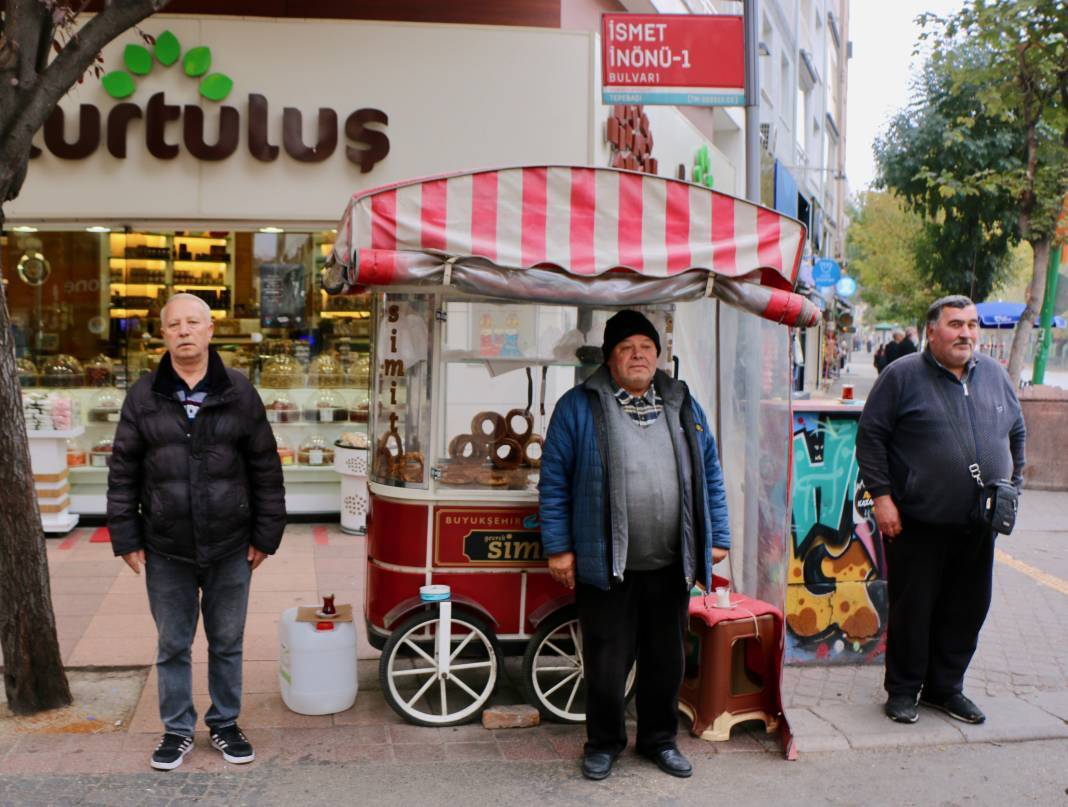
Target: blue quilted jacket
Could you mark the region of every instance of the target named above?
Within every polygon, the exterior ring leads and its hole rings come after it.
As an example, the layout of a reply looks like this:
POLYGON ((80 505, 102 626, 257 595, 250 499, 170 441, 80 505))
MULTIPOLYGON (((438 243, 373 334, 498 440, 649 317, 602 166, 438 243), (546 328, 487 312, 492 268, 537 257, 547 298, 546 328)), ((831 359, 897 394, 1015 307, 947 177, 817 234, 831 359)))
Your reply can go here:
MULTIPOLYGON (((597 392, 597 382, 603 383, 608 369, 602 368, 597 374, 565 394, 554 409, 544 446, 539 483, 541 538, 545 555, 569 551, 576 553, 576 580, 607 590, 613 575, 612 543, 609 499, 613 485, 607 459, 607 430, 604 398, 597 392)), ((684 572, 689 586, 697 579, 711 587, 712 547, 729 548, 731 541, 724 484, 715 442, 705 415, 684 384, 658 370, 653 381, 664 402, 666 416, 686 438, 676 443, 676 451, 689 451, 690 463, 678 463, 680 468, 691 469, 680 482, 683 502, 692 509, 680 518, 684 572)))

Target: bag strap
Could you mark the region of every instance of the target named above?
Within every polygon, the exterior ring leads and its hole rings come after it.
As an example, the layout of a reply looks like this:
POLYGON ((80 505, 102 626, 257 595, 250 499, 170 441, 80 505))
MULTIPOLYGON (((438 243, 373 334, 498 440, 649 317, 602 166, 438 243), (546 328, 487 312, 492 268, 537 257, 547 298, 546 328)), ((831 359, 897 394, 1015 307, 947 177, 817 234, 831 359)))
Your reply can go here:
MULTIPOLYGON (((934 388, 938 394, 950 425, 951 430, 956 438, 959 447, 962 453, 962 457, 966 463, 969 455, 967 444, 958 423, 954 417, 953 412, 942 386, 940 375, 936 370, 931 372, 934 388)), ((970 475, 980 489, 984 487, 980 467, 978 463, 978 446, 975 451, 976 461, 967 466, 970 475)))

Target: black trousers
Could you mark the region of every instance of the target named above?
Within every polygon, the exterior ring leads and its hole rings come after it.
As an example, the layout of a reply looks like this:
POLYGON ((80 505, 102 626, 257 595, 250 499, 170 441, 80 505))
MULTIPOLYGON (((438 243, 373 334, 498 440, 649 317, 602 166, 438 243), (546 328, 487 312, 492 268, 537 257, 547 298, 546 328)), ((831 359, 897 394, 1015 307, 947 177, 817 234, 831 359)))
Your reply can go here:
POLYGON ((608 592, 586 584, 576 585, 576 603, 583 636, 583 657, 586 692, 587 753, 598 751, 617 754, 627 746, 625 723, 625 687, 627 675, 636 659, 638 666, 636 702, 638 716, 636 746, 638 752, 651 753, 675 745, 678 721, 677 710, 678 696, 684 673, 684 645, 688 622, 689 593, 680 564, 658 570, 641 572, 626 571, 623 581, 613 581, 608 592))
POLYGON ((889 613, 884 687, 890 695, 918 695, 921 691, 930 697, 939 698, 962 692, 964 675, 975 651, 979 633, 989 609, 992 591, 992 574, 995 538, 993 533, 974 529, 937 527, 903 518, 901 535, 886 542, 888 570, 889 613))

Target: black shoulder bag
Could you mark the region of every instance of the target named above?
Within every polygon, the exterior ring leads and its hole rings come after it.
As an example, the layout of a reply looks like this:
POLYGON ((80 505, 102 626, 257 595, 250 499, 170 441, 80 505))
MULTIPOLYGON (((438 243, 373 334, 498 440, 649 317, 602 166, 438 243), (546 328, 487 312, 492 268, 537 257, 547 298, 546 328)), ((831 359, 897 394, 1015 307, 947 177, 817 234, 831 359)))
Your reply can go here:
MULTIPOLYGON (((987 483, 983 482, 978 457, 978 444, 974 453, 976 460, 968 466, 968 472, 979 488, 978 504, 973 517, 976 526, 1006 535, 1010 534, 1014 527, 1017 514, 1019 492, 1011 480, 1001 479, 987 483)), ((969 454, 966 442, 956 421, 937 373, 932 373, 934 386, 941 400, 951 428, 956 438, 965 462, 969 454)))

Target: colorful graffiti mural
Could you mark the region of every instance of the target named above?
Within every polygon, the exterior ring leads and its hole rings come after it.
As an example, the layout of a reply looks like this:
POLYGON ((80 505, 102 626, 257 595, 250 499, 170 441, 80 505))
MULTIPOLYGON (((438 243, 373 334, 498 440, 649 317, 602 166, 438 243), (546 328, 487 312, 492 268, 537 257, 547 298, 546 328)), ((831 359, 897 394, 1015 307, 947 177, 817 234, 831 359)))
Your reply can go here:
POLYGON ((815 403, 810 411, 795 411, 793 437, 793 483, 790 554, 787 572, 786 621, 788 625, 786 655, 794 663, 861 663, 873 661, 884 652, 887 601, 883 547, 872 513, 872 500, 859 478, 855 447, 860 411, 831 407, 823 412, 815 403))

